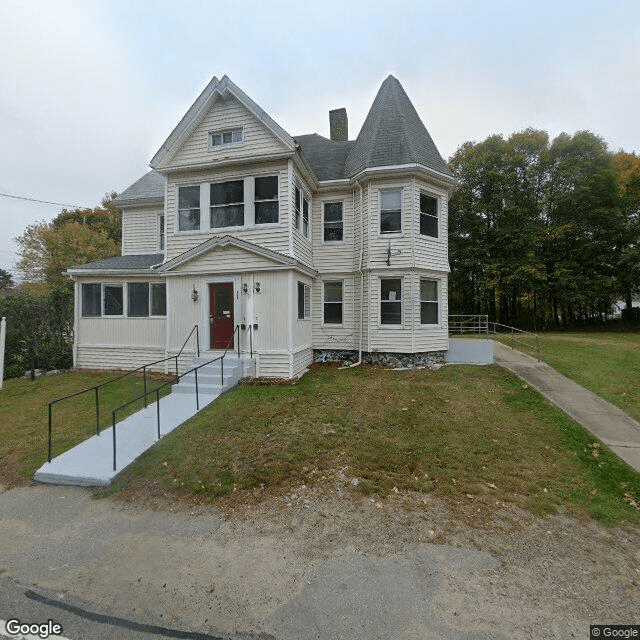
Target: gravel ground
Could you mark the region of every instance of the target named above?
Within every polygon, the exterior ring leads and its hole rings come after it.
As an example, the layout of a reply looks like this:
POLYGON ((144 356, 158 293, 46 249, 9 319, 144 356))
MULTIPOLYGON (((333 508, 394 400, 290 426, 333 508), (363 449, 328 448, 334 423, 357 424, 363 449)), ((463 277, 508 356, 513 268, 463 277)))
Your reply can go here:
MULTIPOLYGON (((346 476, 340 475, 319 486, 300 485, 256 498, 253 505, 238 497, 214 508, 131 491, 120 498, 94 499, 90 491, 68 487, 36 486, 15 489, 0 494, 0 576, 15 586, 28 588, 95 611, 137 621, 216 635, 253 634, 285 640, 326 639, 390 639, 589 638, 589 623, 639 624, 640 616, 640 530, 609 528, 561 514, 539 519, 505 504, 485 519, 468 520, 444 503, 425 495, 396 493, 383 501, 362 497, 346 476)), ((13 612, 0 610, 0 619, 8 619, 13 612)))

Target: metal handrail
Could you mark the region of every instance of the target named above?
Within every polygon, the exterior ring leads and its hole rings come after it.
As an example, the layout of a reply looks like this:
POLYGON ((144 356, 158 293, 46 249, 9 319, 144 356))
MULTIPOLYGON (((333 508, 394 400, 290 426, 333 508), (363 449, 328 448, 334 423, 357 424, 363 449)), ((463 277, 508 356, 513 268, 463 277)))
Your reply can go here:
POLYGON ((144 393, 130 401, 118 407, 112 411, 112 429, 113 451, 113 470, 117 470, 116 461, 116 452, 117 448, 116 435, 116 416, 117 412, 144 398, 145 404, 145 408, 147 407, 146 400, 147 396, 154 393, 156 394, 157 435, 159 440, 161 436, 160 425, 160 390, 167 386, 178 383, 180 379, 191 373, 194 373, 195 381, 196 409, 200 411, 199 401, 198 378, 198 370, 219 360, 221 361, 221 387, 224 386, 224 359, 228 352, 233 342, 236 332, 238 335, 238 356, 240 359, 240 324, 235 327, 231 337, 223 354, 189 369, 179 376, 176 372, 176 378, 159 386, 154 390, 149 392, 145 391, 144 393))
POLYGON ((52 436, 53 406, 62 401, 93 391, 95 395, 96 435, 100 436, 100 416, 99 393, 100 389, 121 379, 134 374, 142 370, 145 402, 146 408, 147 384, 147 369, 158 364, 171 360, 175 360, 175 364, 176 376, 178 371, 178 359, 181 355, 189 340, 195 331, 196 335, 196 349, 198 356, 200 355, 199 334, 199 328, 197 323, 191 330, 181 348, 177 354, 143 365, 105 382, 51 401, 48 404, 48 462, 51 462, 52 456, 52 436))
POLYGON ((510 326, 499 323, 492 322, 493 328, 492 334, 497 335, 511 335, 511 348, 514 349, 514 343, 524 344, 526 346, 531 349, 535 349, 537 362, 541 362, 541 352, 539 336, 537 334, 510 326), (525 334, 531 336, 535 339, 535 346, 525 341, 514 337, 519 334, 525 334), (505 330, 498 330, 497 327, 503 328, 505 330))
POLYGON ((448 326, 450 334, 476 333, 478 334, 488 334, 488 316, 485 314, 475 314, 457 315, 453 314, 448 316, 448 326))

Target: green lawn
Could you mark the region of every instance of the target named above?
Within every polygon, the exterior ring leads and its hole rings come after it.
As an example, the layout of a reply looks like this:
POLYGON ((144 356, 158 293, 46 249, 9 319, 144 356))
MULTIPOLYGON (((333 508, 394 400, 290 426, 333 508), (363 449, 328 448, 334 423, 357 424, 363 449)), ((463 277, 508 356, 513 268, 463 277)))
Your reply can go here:
MULTIPOLYGON (((4 381, 4 388, 0 390, 0 483, 7 487, 18 484, 29 478, 47 459, 48 437, 48 403, 52 400, 111 380, 119 374, 112 372, 105 373, 68 372, 41 376, 32 381, 28 379, 12 379, 4 381)), ((87 393, 54 405, 52 416, 52 455, 55 457, 96 432, 95 393, 87 393)), ((99 391, 101 429, 111 424, 111 413, 113 409, 143 393, 143 379, 129 376, 99 391)), ((156 387, 161 383, 148 381, 148 390, 156 387)), ((139 409, 142 404, 130 406, 129 412, 139 409)))
POLYGON ((491 511, 504 501, 541 515, 561 506, 577 515, 588 515, 606 522, 640 524, 640 511, 628 502, 640 503, 640 476, 607 450, 595 445, 595 438, 512 375, 496 366, 482 367, 447 366, 439 371, 394 371, 370 368, 343 370, 328 367, 316 368, 293 386, 242 386, 227 394, 153 448, 132 466, 113 489, 171 492, 206 501, 246 490, 258 496, 263 488, 319 482, 337 469, 360 480, 356 490, 368 495, 385 496, 394 490, 430 492, 448 501, 452 507, 471 513, 491 511))
POLYGON ((619 407, 637 420, 640 420, 640 333, 604 332, 575 332, 561 333, 547 332, 540 335, 544 361, 561 373, 619 407))

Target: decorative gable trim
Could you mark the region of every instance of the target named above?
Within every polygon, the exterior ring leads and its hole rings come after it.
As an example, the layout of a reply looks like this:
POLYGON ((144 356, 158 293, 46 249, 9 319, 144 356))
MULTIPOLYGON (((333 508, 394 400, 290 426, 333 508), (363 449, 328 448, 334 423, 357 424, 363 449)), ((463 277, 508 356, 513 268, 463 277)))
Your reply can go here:
POLYGON ((312 277, 316 276, 318 272, 304 265, 294 258, 227 234, 223 236, 215 236, 157 267, 158 272, 173 272, 179 267, 217 248, 234 247, 248 252, 273 262, 275 269, 288 268, 294 268, 312 277))
POLYGON ((151 160, 150 166, 155 169, 160 170, 169 168, 171 160, 184 143, 195 130, 205 117, 217 99, 227 100, 231 97, 235 98, 279 140, 283 143, 290 152, 294 152, 296 148, 295 140, 260 107, 225 75, 220 81, 214 76, 207 86, 193 104, 151 160))

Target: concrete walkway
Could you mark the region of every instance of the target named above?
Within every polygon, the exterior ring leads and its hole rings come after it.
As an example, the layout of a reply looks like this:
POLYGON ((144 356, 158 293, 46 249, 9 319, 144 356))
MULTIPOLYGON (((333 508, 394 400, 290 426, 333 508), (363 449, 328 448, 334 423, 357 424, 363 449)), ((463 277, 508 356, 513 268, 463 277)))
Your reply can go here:
POLYGON ((598 438, 623 460, 636 470, 640 472, 640 424, 620 409, 562 375, 548 365, 520 352, 494 341, 494 362, 511 371, 547 398, 598 438))
MULTIPOLYGON (((36 472, 34 479, 39 482, 82 486, 107 486, 112 482, 115 476, 158 441, 157 414, 157 406, 154 402, 145 409, 130 416, 116 425, 116 470, 113 469, 113 439, 112 428, 108 428, 55 458, 50 463, 46 463, 36 472)), ((173 393, 160 399, 161 437, 165 436, 191 417, 197 412, 195 394, 173 393)), ((201 409, 214 400, 217 396, 199 394, 199 401, 201 409)))

